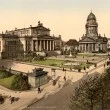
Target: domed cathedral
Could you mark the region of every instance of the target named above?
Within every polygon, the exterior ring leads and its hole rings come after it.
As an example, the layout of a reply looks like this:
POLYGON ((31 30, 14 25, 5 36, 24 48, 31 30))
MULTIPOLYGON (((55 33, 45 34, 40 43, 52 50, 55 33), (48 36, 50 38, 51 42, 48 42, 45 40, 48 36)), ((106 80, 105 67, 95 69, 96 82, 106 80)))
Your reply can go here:
POLYGON ((85 26, 86 32, 86 34, 82 36, 81 40, 79 40, 79 51, 82 52, 91 52, 89 53, 94 52, 106 52, 107 50, 107 37, 106 39, 105 34, 103 38, 99 33, 98 35, 98 24, 96 18, 96 17, 92 12, 88 15, 87 20, 87 22, 85 26))

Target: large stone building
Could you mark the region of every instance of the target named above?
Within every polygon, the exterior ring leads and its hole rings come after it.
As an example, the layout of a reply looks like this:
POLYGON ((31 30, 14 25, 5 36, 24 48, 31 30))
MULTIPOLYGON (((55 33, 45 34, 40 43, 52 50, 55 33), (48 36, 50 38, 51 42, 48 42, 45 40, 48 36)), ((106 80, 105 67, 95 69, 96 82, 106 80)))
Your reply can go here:
POLYGON ((6 31, 5 33, 0 34, 0 58, 10 58, 8 57, 12 58, 25 55, 26 54, 31 53, 35 53, 45 51, 53 51, 55 48, 55 41, 53 36, 50 36, 50 29, 44 27, 42 23, 38 22, 38 25, 35 27, 30 26, 29 28, 17 29, 16 27, 15 30, 10 31, 6 31))
POLYGON ((98 33, 98 23, 97 23, 95 15, 91 12, 88 16, 87 18, 87 22, 85 26, 86 30, 86 34, 82 36, 81 40, 79 40, 79 51, 82 52, 106 52, 107 48, 107 38, 105 36, 103 37, 99 34, 98 33))

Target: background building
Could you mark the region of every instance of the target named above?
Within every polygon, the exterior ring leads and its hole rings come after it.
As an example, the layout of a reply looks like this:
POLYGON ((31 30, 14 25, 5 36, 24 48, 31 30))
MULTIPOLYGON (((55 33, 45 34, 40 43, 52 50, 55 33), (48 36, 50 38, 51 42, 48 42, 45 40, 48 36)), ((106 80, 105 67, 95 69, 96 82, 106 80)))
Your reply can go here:
POLYGON ((68 50, 73 51, 79 50, 78 49, 79 45, 78 41, 74 39, 70 39, 70 40, 66 42, 63 48, 64 52, 65 50, 70 51, 68 50))
POLYGON ((62 45, 63 47, 63 42, 60 34, 58 37, 55 37, 54 35, 55 45, 55 50, 61 50, 62 45))
POLYGON ((110 38, 108 38, 107 47, 108 51, 110 51, 110 38))
POLYGON ((99 34, 98 33, 98 23, 97 23, 95 15, 91 12, 88 17, 87 20, 87 22, 85 26, 86 30, 86 34, 82 36, 81 40, 79 42, 79 48, 80 52, 106 52, 107 50, 107 38, 105 36, 103 37, 99 34))

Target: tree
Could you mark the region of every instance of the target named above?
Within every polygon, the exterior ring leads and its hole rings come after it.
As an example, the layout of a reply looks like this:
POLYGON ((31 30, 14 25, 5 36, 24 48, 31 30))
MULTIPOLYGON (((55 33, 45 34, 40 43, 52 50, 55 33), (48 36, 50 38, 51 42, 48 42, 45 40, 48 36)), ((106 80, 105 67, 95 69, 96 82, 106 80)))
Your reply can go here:
POLYGON ((98 80, 98 76, 93 77, 89 77, 88 75, 87 79, 81 81, 81 82, 78 87, 77 86, 74 90, 74 93, 71 98, 71 102, 70 106, 71 110, 93 110, 97 103, 97 99, 96 101, 98 93, 98 88, 97 84, 98 80))
POLYGON ((106 108, 108 108, 108 106, 110 103, 110 68, 106 69, 106 70, 103 74, 103 76, 102 74, 98 83, 99 91, 100 89, 99 94, 99 100, 101 108, 103 110, 106 108))
POLYGON ((16 75, 14 79, 15 80, 13 80, 11 85, 12 89, 19 90, 28 90, 29 88, 28 80, 27 76, 25 76, 21 73, 17 75, 16 75))
POLYGON ((44 60, 44 56, 40 56, 39 54, 33 59, 39 61, 44 60))
POLYGON ((73 94, 71 98, 71 101, 70 106, 71 110, 109 110, 110 108, 110 68, 109 68, 101 75, 97 75, 94 77, 89 76, 85 79, 80 82, 78 87, 75 88, 73 92, 73 94))
POLYGON ((4 69, 5 70, 0 70, 0 80, 2 78, 6 78, 12 75, 10 72, 11 71, 7 71, 4 69))

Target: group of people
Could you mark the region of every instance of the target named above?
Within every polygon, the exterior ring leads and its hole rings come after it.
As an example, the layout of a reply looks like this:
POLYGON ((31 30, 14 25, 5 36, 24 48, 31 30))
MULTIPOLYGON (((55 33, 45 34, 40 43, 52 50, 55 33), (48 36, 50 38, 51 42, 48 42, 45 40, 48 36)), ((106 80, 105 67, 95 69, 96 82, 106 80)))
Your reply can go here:
POLYGON ((20 100, 19 99, 19 97, 12 97, 10 96, 11 105, 13 102, 20 100))

